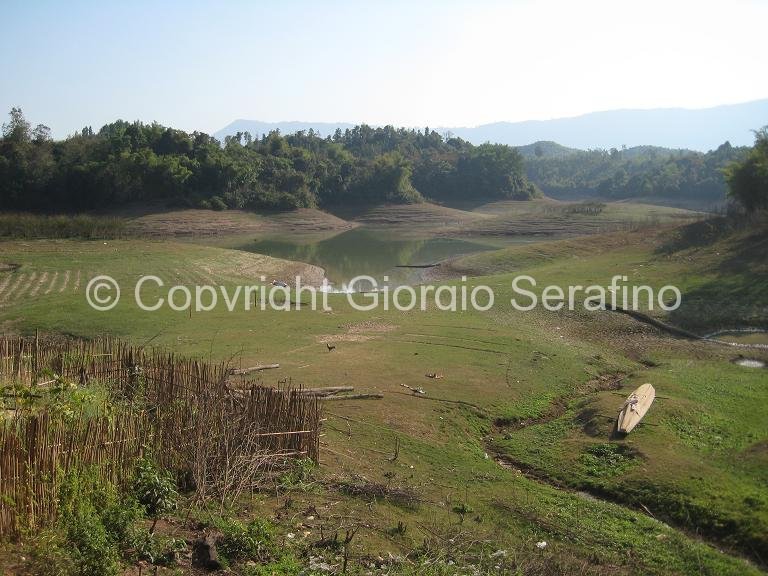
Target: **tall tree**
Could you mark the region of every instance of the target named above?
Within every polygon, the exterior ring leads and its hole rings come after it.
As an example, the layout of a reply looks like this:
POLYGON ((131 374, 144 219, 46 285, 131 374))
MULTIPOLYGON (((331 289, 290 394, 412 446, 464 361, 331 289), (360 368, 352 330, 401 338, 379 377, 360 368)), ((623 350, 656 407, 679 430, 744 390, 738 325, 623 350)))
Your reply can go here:
POLYGON ((747 211, 754 211, 768 208, 768 125, 755 132, 755 145, 744 160, 730 165, 726 170, 726 178, 728 182, 730 196, 737 200, 747 211))

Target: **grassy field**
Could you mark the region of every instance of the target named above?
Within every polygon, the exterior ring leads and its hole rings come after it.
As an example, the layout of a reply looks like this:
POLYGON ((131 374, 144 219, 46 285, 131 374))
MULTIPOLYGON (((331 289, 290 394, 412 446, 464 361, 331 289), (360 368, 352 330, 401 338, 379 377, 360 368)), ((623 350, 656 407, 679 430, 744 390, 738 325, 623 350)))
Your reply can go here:
MULTIPOLYGON (((679 284, 685 297, 707 288, 713 306, 728 304, 731 290, 715 291, 717 274, 726 274, 745 297, 741 315, 730 315, 732 323, 765 323, 766 267, 752 246, 761 239, 745 231, 714 238, 707 245, 674 244, 675 230, 650 233, 645 231, 510 247, 461 259, 438 271, 445 277, 468 274, 468 285, 487 284, 496 292, 496 305, 488 312, 394 311, 354 311, 344 295, 330 295, 331 311, 216 311, 207 312, 141 311, 131 301, 132 285, 140 274, 156 274, 168 282, 240 284, 303 268, 283 261, 199 245, 132 240, 103 242, 51 241, 1 243, 0 262, 15 265, 0 273, 0 322, 6 331, 51 331, 86 337, 108 333, 184 353, 239 364, 280 363, 280 369, 263 377, 267 385, 282 380, 306 386, 351 385, 357 392, 382 394, 384 399, 328 403, 320 472, 310 488, 244 501, 242 513, 269 516, 287 533, 303 525, 293 546, 318 540, 320 527, 363 526, 352 545, 355 566, 386 554, 434 559, 434 574, 453 574, 451 564, 472 563, 488 573, 637 574, 755 574, 768 549, 768 504, 764 489, 768 420, 762 408, 768 398, 765 371, 735 366, 736 349, 674 338, 611 312, 516 312, 509 304, 513 275, 530 273, 542 284, 607 284, 614 273, 629 273, 633 281, 652 285, 679 284), (629 391, 646 380, 655 384, 659 397, 643 424, 625 440, 611 439, 611 421, 629 391), (124 285, 122 301, 112 312, 94 312, 84 301, 83 286, 93 274, 111 274, 124 285), (365 491, 374 484, 415 493, 416 504, 365 491), (401 385, 425 389, 425 396, 416 396, 401 385)), ((693 306, 672 319, 694 326, 705 326, 693 306)), ((766 351, 749 350, 752 357, 768 359, 766 351)))

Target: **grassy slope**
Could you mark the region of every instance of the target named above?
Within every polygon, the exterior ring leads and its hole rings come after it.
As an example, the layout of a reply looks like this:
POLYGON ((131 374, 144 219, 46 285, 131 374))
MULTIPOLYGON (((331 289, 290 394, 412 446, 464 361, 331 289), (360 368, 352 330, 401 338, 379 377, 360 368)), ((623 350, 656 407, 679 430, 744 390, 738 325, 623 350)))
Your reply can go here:
POLYGON ((633 203, 607 203, 600 214, 584 214, 573 211, 578 209, 578 203, 559 202, 548 198, 544 198, 526 202, 502 201, 479 205, 473 208, 473 213, 486 216, 483 220, 465 223, 459 228, 462 234, 497 235, 513 236, 517 235, 554 236, 569 236, 610 232, 616 230, 624 231, 643 227, 656 226, 663 224, 691 221, 701 217, 701 213, 681 209, 633 203))
MULTIPOLYGON (((760 477, 765 475, 766 418, 755 409, 767 400, 763 373, 729 364, 730 350, 670 340, 619 316, 512 312, 505 303, 511 296, 509 271, 525 269, 544 281, 606 282, 614 270, 630 268, 643 282, 664 283, 675 277, 697 286, 717 255, 659 259, 654 244, 639 236, 589 241, 603 247, 573 254, 574 244, 521 246, 463 261, 465 269, 496 274, 482 280, 497 289, 497 306, 487 313, 393 312, 362 313, 351 310, 341 295, 332 297, 333 312, 274 312, 144 313, 127 304, 105 314, 87 309, 81 292, 67 291, 18 300, 0 310, 0 317, 20 328, 64 331, 86 336, 107 332, 142 341, 156 336, 154 343, 182 352, 241 362, 280 362, 280 375, 266 375, 267 382, 286 377, 305 385, 354 385, 357 391, 381 392, 384 401, 329 404, 324 470, 327 477, 348 478, 353 474, 415 487, 424 501, 413 511, 381 501, 371 506, 334 494, 304 494, 329 517, 348 515, 371 526, 356 546, 372 551, 409 549, 435 534, 490 540, 489 546, 539 558, 620 573, 749 573, 750 567, 646 516, 634 498, 629 509, 549 486, 555 481, 620 497, 625 481, 639 491, 643 481, 661 495, 686 502, 683 511, 706 507, 718 520, 733 520, 749 534, 765 534, 768 522, 760 477), (642 453, 627 464, 625 476, 606 473, 605 462, 581 457, 590 445, 608 443, 608 420, 598 416, 614 414, 622 398, 588 384, 601 374, 628 374, 622 393, 641 381, 653 381, 666 400, 657 402, 644 425, 625 442, 642 453), (500 467, 484 453, 504 452, 544 481, 500 467), (539 418, 521 429, 493 427, 497 416, 512 421, 539 418), (391 537, 385 532, 400 519, 411 526, 405 537, 391 537), (400 384, 426 388, 427 400, 409 396, 400 384), (464 520, 451 510, 461 503, 474 510, 464 520), (401 438, 399 459, 389 463, 396 436, 401 438), (479 405, 480 412, 464 405, 437 401, 433 397, 479 405), (423 374, 438 371, 446 376, 441 380, 428 380, 423 374), (546 552, 536 551, 534 541, 548 540, 546 552), (338 349, 328 354, 324 341, 335 341, 338 349), (728 383, 724 391, 712 381, 728 383)), ((138 274, 177 271, 188 284, 224 270, 233 253, 185 245, 135 242, 105 245, 98 243, 3 243, 1 259, 21 263, 27 271, 88 269, 129 280, 138 274)), ((664 502, 644 499, 648 492, 636 492, 654 514, 665 516, 664 502)), ((220 277, 229 282, 245 280, 235 268, 220 277)), ((259 505, 268 511, 273 504, 267 500, 259 505)), ((685 524, 682 516, 671 516, 676 523, 685 524)))
POLYGON ((124 217, 128 220, 127 230, 138 234, 156 236, 210 236, 224 234, 257 234, 283 232, 298 232, 341 231, 356 225, 336 217, 326 212, 314 209, 301 209, 289 212, 261 213, 239 210, 218 211, 193 209, 159 210, 135 209, 119 211, 117 215, 124 217))

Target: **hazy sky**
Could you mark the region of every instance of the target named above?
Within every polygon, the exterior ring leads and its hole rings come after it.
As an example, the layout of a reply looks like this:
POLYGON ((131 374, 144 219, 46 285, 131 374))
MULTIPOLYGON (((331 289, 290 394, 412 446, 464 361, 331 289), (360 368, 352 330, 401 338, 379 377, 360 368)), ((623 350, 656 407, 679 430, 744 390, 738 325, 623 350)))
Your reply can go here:
POLYGON ((156 121, 183 129, 213 132, 235 119, 341 121, 412 126, 469 126, 501 120, 546 119, 617 108, 704 107, 768 97, 768 76, 765 72, 765 25, 768 20, 768 2, 752 1, 517 1, 313 1, 230 2, 160 1, 65 1, 3 0, 0 5, 2 69, 0 76, 0 112, 20 105, 31 122, 48 124, 59 137, 89 125, 96 127, 118 118, 156 121))

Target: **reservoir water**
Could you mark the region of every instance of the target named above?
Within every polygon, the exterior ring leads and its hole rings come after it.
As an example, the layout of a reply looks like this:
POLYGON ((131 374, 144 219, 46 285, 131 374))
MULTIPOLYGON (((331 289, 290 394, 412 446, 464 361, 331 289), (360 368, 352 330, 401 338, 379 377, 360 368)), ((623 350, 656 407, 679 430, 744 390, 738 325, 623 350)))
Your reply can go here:
POLYGON ((303 235, 258 238, 232 247, 275 257, 314 264, 325 269, 327 279, 336 289, 343 289, 355 276, 365 275, 373 277, 380 285, 388 277, 388 286, 416 283, 422 278, 427 266, 454 257, 498 248, 500 246, 480 241, 440 237, 412 238, 408 234, 360 227, 330 237, 322 238, 303 235))

